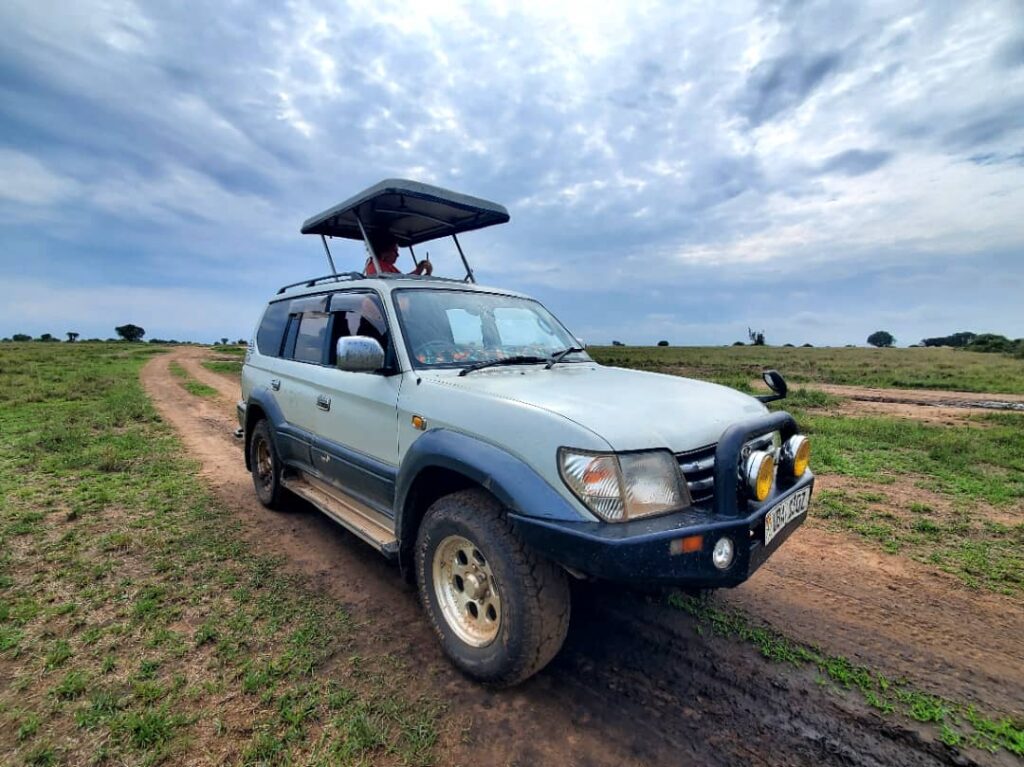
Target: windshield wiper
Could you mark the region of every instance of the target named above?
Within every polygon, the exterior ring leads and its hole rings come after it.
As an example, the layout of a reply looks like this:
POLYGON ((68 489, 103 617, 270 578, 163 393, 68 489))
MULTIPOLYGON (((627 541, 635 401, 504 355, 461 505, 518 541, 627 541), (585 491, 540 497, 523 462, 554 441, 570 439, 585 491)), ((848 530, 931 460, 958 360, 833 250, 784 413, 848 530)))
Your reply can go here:
POLYGON ((560 363, 568 355, 575 352, 581 352, 585 351, 583 348, 571 346, 556 352, 549 357, 545 366, 545 369, 551 369, 555 363, 560 363))
POLYGON ((549 358, 527 355, 521 355, 504 358, 484 361, 475 363, 461 370, 458 376, 464 376, 471 372, 493 366, 511 365, 520 364, 543 364, 548 362, 549 358))

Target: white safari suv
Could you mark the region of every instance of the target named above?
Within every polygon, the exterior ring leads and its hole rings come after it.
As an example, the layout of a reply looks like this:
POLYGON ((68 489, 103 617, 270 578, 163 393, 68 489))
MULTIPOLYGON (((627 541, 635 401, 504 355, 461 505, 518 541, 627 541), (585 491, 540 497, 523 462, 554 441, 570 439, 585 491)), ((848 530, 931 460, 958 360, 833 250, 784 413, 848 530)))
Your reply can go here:
POLYGON ((804 520, 814 480, 808 465, 809 444, 786 412, 769 413, 763 402, 785 396, 785 382, 772 370, 764 378, 776 393, 758 398, 703 381, 599 366, 548 309, 525 295, 477 285, 456 235, 509 220, 501 205, 415 182, 389 179, 305 222, 302 232, 321 236, 333 274, 284 287, 270 300, 246 355, 238 415, 257 495, 266 507, 280 508, 288 492, 301 497, 396 562, 418 585, 422 602, 447 655, 466 673, 489 684, 512 685, 541 669, 559 650, 569 625, 569 577, 691 588, 733 587, 748 578, 804 520), (453 236, 466 272, 464 281, 397 274, 369 244, 384 235, 409 248, 440 236, 453 236), (327 238, 363 239, 375 276, 336 271, 327 238))

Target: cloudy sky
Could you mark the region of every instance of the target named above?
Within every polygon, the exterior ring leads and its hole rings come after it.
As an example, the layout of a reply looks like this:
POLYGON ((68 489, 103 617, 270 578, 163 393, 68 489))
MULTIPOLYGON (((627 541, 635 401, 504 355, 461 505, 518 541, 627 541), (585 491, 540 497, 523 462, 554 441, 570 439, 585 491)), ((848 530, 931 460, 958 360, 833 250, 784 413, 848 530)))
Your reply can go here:
MULTIPOLYGON (((765 329, 770 343, 859 344, 875 329, 891 330, 902 344, 963 329, 1024 336, 1024 12, 1021 2, 753 3, 630 2, 607 11, 590 2, 411 3, 298 1, 198 3, 4 0, 0 10, 0 250, 0 333, 112 335, 113 325, 135 322, 152 337, 203 339, 248 337, 267 297, 279 285, 327 271, 319 240, 297 233, 302 220, 386 176, 418 179, 503 202, 512 213, 512 223, 463 238, 481 282, 535 294, 588 342, 719 344, 745 337, 747 326, 765 329)), ((440 272, 457 270, 450 250, 441 243, 427 249, 440 272)), ((348 269, 363 264, 359 246, 338 244, 336 259, 348 269)))

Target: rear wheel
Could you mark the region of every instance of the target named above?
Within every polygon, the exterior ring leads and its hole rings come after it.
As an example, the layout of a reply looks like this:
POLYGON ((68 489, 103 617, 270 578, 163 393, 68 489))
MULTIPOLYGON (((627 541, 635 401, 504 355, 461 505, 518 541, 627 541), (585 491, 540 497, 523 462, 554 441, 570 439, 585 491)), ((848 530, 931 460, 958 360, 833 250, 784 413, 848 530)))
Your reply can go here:
POLYGON ((249 444, 251 472, 257 497, 265 507, 276 510, 281 509, 284 490, 281 480, 282 467, 274 445, 269 424, 265 419, 259 421, 253 429, 249 444))
POLYGON ((421 600, 447 655, 460 670, 481 681, 498 686, 514 685, 542 669, 560 649, 568 628, 570 608, 569 590, 565 575, 556 566, 527 549, 513 531, 498 502, 486 492, 476 489, 463 491, 441 498, 430 507, 419 529, 415 551, 415 565, 421 600))

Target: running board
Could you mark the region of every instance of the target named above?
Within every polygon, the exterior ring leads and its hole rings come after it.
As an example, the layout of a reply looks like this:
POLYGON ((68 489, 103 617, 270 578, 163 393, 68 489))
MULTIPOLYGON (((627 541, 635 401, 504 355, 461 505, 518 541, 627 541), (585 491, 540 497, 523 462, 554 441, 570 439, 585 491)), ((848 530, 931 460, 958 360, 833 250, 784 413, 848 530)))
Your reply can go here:
POLYGON ((389 557, 397 556, 398 546, 390 519, 360 502, 347 496, 339 490, 316 478, 305 473, 298 476, 282 477, 282 484, 290 491, 309 502, 333 520, 389 557))

